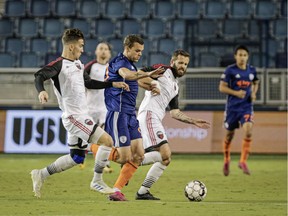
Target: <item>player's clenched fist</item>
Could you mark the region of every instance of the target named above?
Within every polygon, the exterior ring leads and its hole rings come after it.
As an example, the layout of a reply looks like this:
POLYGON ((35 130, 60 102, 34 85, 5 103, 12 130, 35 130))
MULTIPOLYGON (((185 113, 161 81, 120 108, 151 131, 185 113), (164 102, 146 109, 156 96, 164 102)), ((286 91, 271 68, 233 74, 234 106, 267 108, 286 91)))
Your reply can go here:
POLYGON ((48 102, 49 95, 48 94, 46 91, 41 91, 38 96, 39 100, 41 104, 46 104, 44 103, 48 102))

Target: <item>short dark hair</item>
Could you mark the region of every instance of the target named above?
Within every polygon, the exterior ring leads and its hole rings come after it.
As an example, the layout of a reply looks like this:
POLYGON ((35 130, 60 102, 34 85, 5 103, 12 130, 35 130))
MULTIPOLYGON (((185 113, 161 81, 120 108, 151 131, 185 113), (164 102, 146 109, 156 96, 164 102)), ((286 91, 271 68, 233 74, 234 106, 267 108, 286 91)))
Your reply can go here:
POLYGON ((188 52, 181 49, 177 49, 179 50, 175 50, 172 56, 172 60, 178 59, 176 58, 180 55, 181 55, 185 57, 186 57, 190 58, 190 54, 188 52))
POLYGON ((80 40, 78 39, 83 39, 84 41, 84 36, 82 32, 81 31, 81 30, 74 28, 70 28, 72 29, 66 29, 63 34, 62 39, 62 43, 65 44, 69 43, 70 42, 74 42, 80 40))
POLYGON ((124 47, 128 47, 129 48, 133 47, 134 43, 138 43, 142 45, 144 45, 144 40, 139 36, 141 35, 131 34, 129 35, 127 35, 124 39, 123 43, 124 47))
POLYGON ((241 50, 245 50, 249 55, 249 51, 247 47, 248 46, 242 45, 238 45, 235 47, 234 54, 236 55, 238 50, 243 49, 241 50))

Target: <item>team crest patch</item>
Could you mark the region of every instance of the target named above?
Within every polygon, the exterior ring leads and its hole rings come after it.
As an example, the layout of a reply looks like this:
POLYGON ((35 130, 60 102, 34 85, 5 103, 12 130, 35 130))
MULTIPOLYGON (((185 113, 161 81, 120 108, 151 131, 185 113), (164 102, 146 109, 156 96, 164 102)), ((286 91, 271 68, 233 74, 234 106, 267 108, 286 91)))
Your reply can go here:
POLYGON ((76 67, 80 70, 81 70, 81 67, 79 63, 75 63, 76 67))
POLYGON ((93 125, 93 124, 92 120, 88 119, 86 119, 85 122, 85 124, 89 125, 93 125))
POLYGON ((162 131, 159 131, 155 134, 161 139, 165 138, 164 137, 164 135, 162 131))
POLYGON ((126 143, 127 139, 127 137, 125 136, 121 136, 120 135, 119 140, 121 143, 126 143))
POLYGON ((240 78, 240 74, 238 74, 234 77, 239 78, 240 78))
POLYGON ((254 78, 254 74, 249 74, 249 79, 252 81, 254 78))
POLYGON ((221 79, 225 79, 226 75, 224 74, 222 74, 221 77, 221 79))

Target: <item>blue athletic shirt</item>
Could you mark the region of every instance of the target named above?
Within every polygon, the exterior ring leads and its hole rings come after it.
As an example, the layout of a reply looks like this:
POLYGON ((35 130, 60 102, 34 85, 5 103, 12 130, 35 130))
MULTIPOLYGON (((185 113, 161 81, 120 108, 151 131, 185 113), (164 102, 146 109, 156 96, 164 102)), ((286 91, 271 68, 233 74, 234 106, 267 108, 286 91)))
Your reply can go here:
POLYGON ((123 112, 129 114, 134 114, 136 105, 136 99, 138 92, 138 85, 137 81, 125 80, 119 73, 119 68, 126 68, 132 71, 137 71, 137 69, 133 62, 123 55, 123 53, 119 53, 118 55, 109 62, 108 70, 108 74, 105 75, 105 80, 112 82, 115 81, 123 81, 129 85, 130 93, 122 89, 113 87, 105 89, 104 96, 105 94, 105 102, 107 110, 110 111, 123 112))
POLYGON ((251 87, 253 82, 258 80, 256 70, 253 66, 247 64, 246 70, 243 70, 239 68, 236 64, 231 64, 233 65, 228 66, 225 71, 221 76, 221 80, 227 83, 228 83, 228 87, 234 90, 239 91, 237 90, 242 90, 246 91, 246 96, 242 99, 232 95, 228 94, 228 96, 226 106, 226 110, 237 111, 244 111, 248 109, 252 109, 252 105, 251 94, 252 90, 251 87))

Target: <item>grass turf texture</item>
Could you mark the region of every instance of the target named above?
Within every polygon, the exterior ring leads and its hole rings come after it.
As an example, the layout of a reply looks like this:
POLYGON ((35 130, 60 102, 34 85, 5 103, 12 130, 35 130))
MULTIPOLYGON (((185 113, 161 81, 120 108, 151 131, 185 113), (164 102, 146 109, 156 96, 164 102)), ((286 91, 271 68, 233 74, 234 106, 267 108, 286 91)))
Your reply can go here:
MULTIPOLYGON (((244 175, 237 166, 239 155, 232 155, 231 171, 228 177, 222 175, 222 155, 174 155, 171 163, 160 180, 152 188, 150 192, 162 200, 160 201, 136 201, 134 197, 144 178, 150 166, 140 167, 129 184, 123 191, 130 202, 112 202, 107 200, 106 196, 96 192, 90 191, 89 186, 93 173, 93 164, 92 155, 88 155, 84 169, 76 167, 62 173, 51 176, 45 181, 42 191, 42 198, 38 199, 33 196, 32 189, 32 184, 29 172, 35 168, 41 168, 53 162, 60 155, 26 155, 0 154, 0 215, 100 215, 107 216, 111 215, 124 216, 140 215, 151 216, 157 215, 162 216, 211 215, 228 216, 249 215, 254 216, 287 215, 287 155, 251 155, 249 162, 249 166, 252 176, 244 175), (188 201, 184 195, 184 188, 187 183, 195 179, 203 181, 208 189, 208 193, 204 201, 198 203, 188 201)), ((121 168, 118 164, 110 163, 114 170, 113 174, 105 174, 104 178, 108 185, 112 186, 121 168)))

